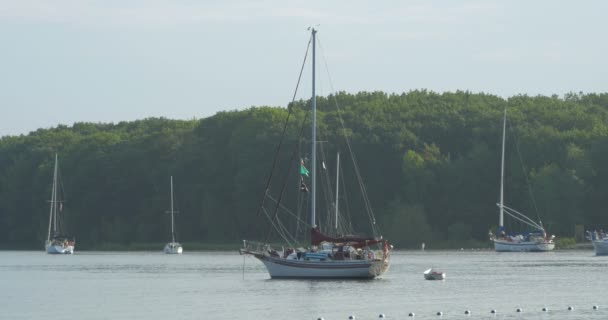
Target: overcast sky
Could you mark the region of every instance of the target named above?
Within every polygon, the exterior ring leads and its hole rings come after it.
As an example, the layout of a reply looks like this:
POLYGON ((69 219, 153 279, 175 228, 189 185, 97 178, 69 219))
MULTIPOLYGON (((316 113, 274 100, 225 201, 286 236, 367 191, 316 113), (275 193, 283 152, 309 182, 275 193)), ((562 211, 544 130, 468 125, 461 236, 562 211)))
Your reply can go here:
MULTIPOLYGON (((161 116, 174 119, 206 118, 220 111, 265 105, 284 106, 290 101, 309 36, 306 27, 318 25, 322 52, 320 74, 326 74, 326 62, 334 89, 351 92, 380 90, 399 93, 422 88, 438 92, 461 90, 490 93, 506 97, 518 94, 547 95, 571 92, 605 92, 608 81, 608 40, 608 1, 496 1, 490 0, 446 1, 336 1, 318 0, 296 1, 274 0, 265 1, 133 0, 0 0, 0 136, 24 134, 37 129, 78 122, 115 122, 161 116)), ((332 93, 328 82, 320 80, 320 94, 332 93)))

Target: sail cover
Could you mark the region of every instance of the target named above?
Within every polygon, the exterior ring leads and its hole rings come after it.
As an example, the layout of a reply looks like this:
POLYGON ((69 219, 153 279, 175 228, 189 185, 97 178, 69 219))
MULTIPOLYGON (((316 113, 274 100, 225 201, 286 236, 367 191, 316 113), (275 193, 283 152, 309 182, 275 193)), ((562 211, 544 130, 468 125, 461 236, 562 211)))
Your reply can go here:
POLYGON ((367 238, 354 235, 345 235, 338 237, 334 238, 324 234, 316 227, 311 229, 311 245, 318 245, 322 242, 343 243, 348 243, 354 247, 361 247, 376 244, 382 241, 377 239, 371 238, 367 238))

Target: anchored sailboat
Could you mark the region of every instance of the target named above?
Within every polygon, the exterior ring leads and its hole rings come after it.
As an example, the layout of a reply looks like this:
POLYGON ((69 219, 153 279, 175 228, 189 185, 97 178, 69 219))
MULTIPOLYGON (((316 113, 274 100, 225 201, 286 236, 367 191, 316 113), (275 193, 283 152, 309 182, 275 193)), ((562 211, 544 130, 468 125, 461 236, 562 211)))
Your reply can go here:
POLYGON ((497 235, 490 234, 490 237, 494 244, 496 251, 514 252, 533 251, 550 251, 554 249, 555 245, 554 241, 555 235, 548 238, 545 230, 540 221, 538 223, 528 217, 522 213, 516 210, 504 205, 504 174, 505 152, 506 128, 506 119, 507 111, 505 107, 503 121, 501 168, 500 196, 499 211, 499 226, 497 235), (505 213, 514 219, 527 225, 535 230, 534 232, 522 233, 516 233, 512 234, 507 232, 504 226, 504 215, 505 213))
POLYGON ((55 153, 55 161, 51 197, 50 204, 49 223, 47 239, 45 243, 45 249, 48 254, 73 254, 75 245, 75 241, 74 238, 70 238, 64 234, 63 226, 64 222, 61 216, 63 209, 63 201, 61 198, 62 190, 59 181, 58 157, 55 153))
POLYGON ((174 211, 173 190, 173 178, 171 175, 170 180, 170 192, 171 198, 170 205, 170 209, 169 213, 171 214, 171 234, 172 238, 171 242, 167 243, 164 248, 164 252, 168 254, 180 254, 184 251, 182 246, 178 241, 177 243, 175 237, 174 218, 174 214, 177 211, 174 211))
POLYGON ((608 234, 607 234, 602 230, 598 231, 596 230, 592 232, 591 231, 587 231, 587 239, 591 241, 595 251, 596 255, 600 256, 604 255, 608 255, 608 234))
MULTIPOLYGON (((311 99, 312 109, 311 169, 310 176, 308 170, 304 166, 304 159, 300 163, 300 192, 307 197, 310 204, 310 246, 306 248, 297 247, 297 240, 284 235, 288 233, 282 221, 278 219, 276 211, 284 206, 280 203, 281 195, 277 201, 269 195, 269 182, 267 186, 261 208, 263 211, 264 200, 268 199, 276 201, 275 213, 266 215, 273 226, 286 242, 285 246, 275 249, 268 243, 256 242, 244 240, 240 253, 251 255, 258 259, 264 264, 271 278, 376 278, 388 270, 390 263, 390 253, 392 246, 380 236, 368 237, 351 234, 338 234, 338 191, 339 177, 336 172, 336 193, 334 203, 336 222, 326 224, 331 228, 335 227, 334 235, 329 235, 321 231, 316 219, 317 167, 317 161, 315 70, 316 32, 313 28, 311 34, 312 50, 312 95, 311 99), (307 179, 310 179, 310 191, 306 183, 307 179)), ((362 200, 370 215, 371 207, 361 180, 355 160, 353 161, 362 195, 362 200)), ((372 212, 370 217, 375 235, 377 230, 372 212)), ((334 214, 327 208, 328 216, 334 214)), ((321 162, 324 170, 326 162, 321 162)), ((348 146, 352 157, 352 149, 348 146)), ((339 159, 336 166, 339 167, 339 159)))

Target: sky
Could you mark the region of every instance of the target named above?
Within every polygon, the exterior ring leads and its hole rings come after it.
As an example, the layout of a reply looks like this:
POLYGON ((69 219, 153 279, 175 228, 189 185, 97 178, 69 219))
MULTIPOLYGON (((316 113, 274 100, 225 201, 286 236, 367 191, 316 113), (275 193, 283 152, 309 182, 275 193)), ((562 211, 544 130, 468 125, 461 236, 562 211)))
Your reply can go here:
MULTIPOLYGON (((465 90, 495 94, 506 98, 515 95, 563 95, 570 92, 598 93, 607 91, 608 75, 606 32, 608 28, 608 1, 504 0, 427 0, 345 1, 225 0, 221 1, 181 0, 0 0, 0 136, 27 134, 34 130, 79 122, 112 123, 154 117, 177 119, 198 119, 211 116, 220 111, 240 110, 254 106, 286 106, 291 100, 310 34, 307 28, 313 26, 319 30, 318 74, 318 94, 326 95, 335 91, 355 92, 380 90, 391 94, 423 89, 439 92, 465 90)), ((310 85, 304 85, 301 98, 309 96, 310 85)))

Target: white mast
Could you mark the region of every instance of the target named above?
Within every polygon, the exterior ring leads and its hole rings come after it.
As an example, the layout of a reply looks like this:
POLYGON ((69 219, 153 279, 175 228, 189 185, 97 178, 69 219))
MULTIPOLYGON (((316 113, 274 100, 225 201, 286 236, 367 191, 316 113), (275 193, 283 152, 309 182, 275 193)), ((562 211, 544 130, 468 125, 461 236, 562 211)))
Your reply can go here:
POLYGON ((53 170, 53 184, 51 188, 51 200, 49 201, 51 204, 49 210, 49 230, 48 234, 46 238, 47 240, 51 240, 51 233, 53 222, 53 211, 55 200, 55 183, 57 168, 57 154, 55 154, 55 167, 53 170))
POLYGON ((53 176, 52 191, 50 203, 49 224, 48 231, 47 240, 51 240, 51 230, 55 234, 57 229, 56 222, 56 215, 57 189, 57 185, 58 157, 56 152, 55 157, 54 173, 53 176))
POLYGON ((53 219, 53 227, 54 227, 53 231, 56 235, 57 231, 57 226, 58 200, 57 202, 58 196, 58 185, 57 181, 58 171, 58 157, 56 152, 55 159, 54 175, 53 182, 53 188, 54 192, 53 197, 53 212, 54 210, 53 219))
POLYGON ((505 150, 506 125, 506 120, 507 108, 504 109, 503 126, 502 145, 501 168, 501 174, 500 197, 500 204, 499 227, 503 228, 504 224, 504 172, 505 150))
POLYGON ((339 174, 340 166, 339 168, 340 160, 340 154, 338 151, 337 155, 336 184, 336 189, 335 208, 335 228, 337 232, 338 226, 338 215, 339 209, 338 211, 339 195, 339 174))
POLYGON ((171 228, 172 238, 172 242, 175 242, 174 227, 174 213, 173 194, 173 178, 174 177, 170 176, 170 185, 171 199, 170 203, 171 209, 171 228))
POLYGON ((312 96, 311 100, 312 106, 312 162, 311 169, 312 173, 311 178, 311 223, 312 229, 316 227, 315 215, 316 199, 316 104, 315 81, 315 63, 316 41, 316 31, 313 27, 312 30, 312 96))

